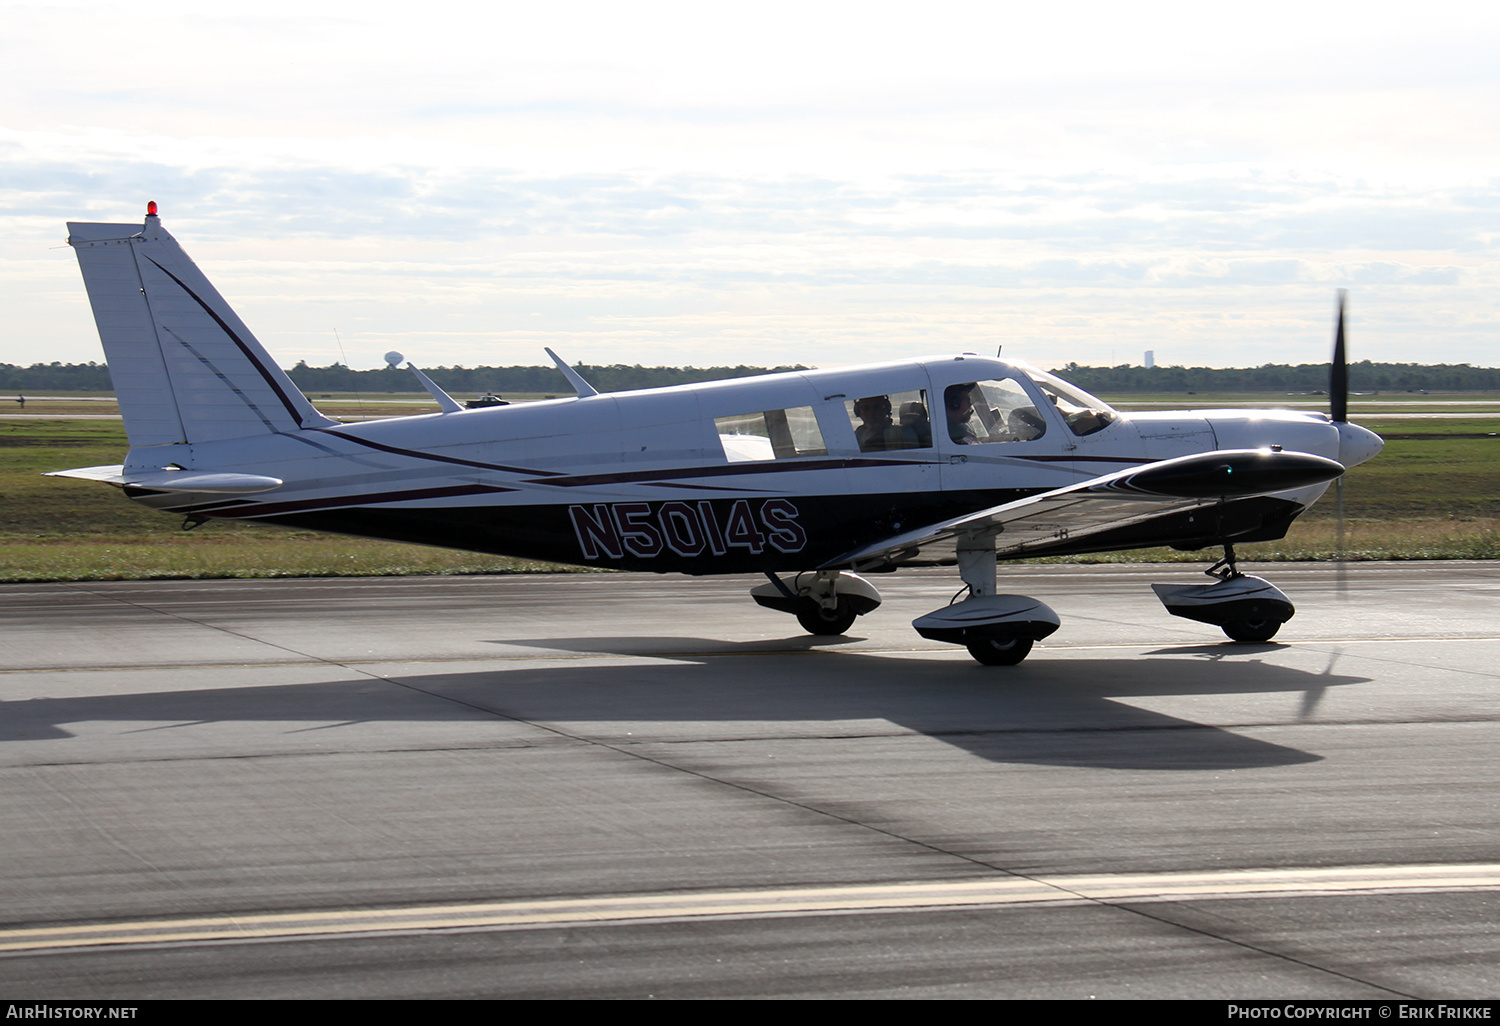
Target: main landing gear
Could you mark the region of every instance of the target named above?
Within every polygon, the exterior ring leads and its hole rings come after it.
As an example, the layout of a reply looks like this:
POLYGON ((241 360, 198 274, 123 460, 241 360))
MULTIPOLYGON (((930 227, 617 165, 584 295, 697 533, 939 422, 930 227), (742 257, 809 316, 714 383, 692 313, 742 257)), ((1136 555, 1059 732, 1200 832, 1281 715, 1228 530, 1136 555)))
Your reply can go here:
MULTIPOLYGON (((964 646, 975 660, 986 666, 1007 666, 1022 663, 1036 642, 1054 633, 1061 625, 1057 614, 1045 603, 1025 596, 996 593, 996 553, 993 533, 978 533, 958 540, 957 555, 963 587, 951 603, 911 622, 922 637, 964 646)), ((1219 626, 1231 640, 1243 643, 1268 642, 1296 611, 1284 593, 1265 580, 1238 572, 1232 545, 1224 545, 1224 557, 1205 572, 1216 581, 1209 585, 1151 585, 1170 614, 1219 626)), ((874 610, 882 601, 878 591, 865 579, 847 571, 821 571, 796 575, 790 584, 768 572, 769 582, 752 589, 752 597, 760 605, 795 615, 803 628, 813 635, 843 635, 859 616, 874 610)))
MULTIPOLYGON (((995 666, 1019 664, 1029 653, 1035 642, 1055 632, 1061 624, 1056 614, 1044 603, 1024 596, 996 594, 996 558, 994 534, 986 532, 960 539, 957 552, 964 598, 913 621, 914 629, 928 639, 963 645, 980 664, 995 666)), ((825 571, 797 575, 790 584, 768 572, 769 583, 752 588, 751 595, 759 605, 796 615, 803 628, 813 635, 834 635, 846 632, 857 616, 870 612, 882 602, 877 590, 866 580, 850 572, 825 571)))
POLYGON ((877 589, 861 576, 845 571, 824 571, 797 575, 790 585, 768 572, 769 583, 758 586, 751 591, 752 598, 761 606, 794 614, 803 628, 811 634, 822 636, 841 635, 848 631, 858 616, 870 612, 881 604, 882 599, 877 589))
POLYGON ((1295 614, 1294 607, 1285 594, 1264 579, 1240 573, 1236 568, 1233 545, 1225 544, 1225 556, 1206 571, 1217 583, 1210 585, 1171 585, 1153 584, 1152 588, 1170 614, 1219 626, 1231 640, 1243 643, 1266 642, 1275 636, 1281 625, 1295 614))
POLYGON ((965 598, 912 621, 914 627, 924 638, 963 645, 979 663, 990 666, 1017 665, 1029 654, 1035 642, 1053 633, 1061 625, 1056 613, 1045 604, 1027 596, 996 594, 996 558, 994 532, 983 532, 959 540, 957 552, 960 574, 965 586, 965 598))

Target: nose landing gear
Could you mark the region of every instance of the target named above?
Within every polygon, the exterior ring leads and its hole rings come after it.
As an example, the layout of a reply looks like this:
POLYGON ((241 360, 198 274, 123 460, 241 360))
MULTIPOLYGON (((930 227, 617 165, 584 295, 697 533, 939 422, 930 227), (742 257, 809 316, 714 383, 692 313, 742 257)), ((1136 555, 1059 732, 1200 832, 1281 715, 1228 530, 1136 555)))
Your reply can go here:
POLYGON ((1219 626, 1232 641, 1248 643, 1269 641, 1295 613, 1295 608, 1284 593, 1263 579, 1237 571, 1233 546, 1226 543, 1223 558, 1204 572, 1218 581, 1211 585, 1152 585, 1153 590, 1170 614, 1219 626))
POLYGON ((848 631, 858 616, 870 612, 882 603, 878 590, 865 579, 849 572, 819 572, 795 577, 791 586, 770 572, 766 574, 770 581, 751 590, 752 598, 761 606, 796 615, 800 625, 810 634, 821 636, 841 635, 848 631))

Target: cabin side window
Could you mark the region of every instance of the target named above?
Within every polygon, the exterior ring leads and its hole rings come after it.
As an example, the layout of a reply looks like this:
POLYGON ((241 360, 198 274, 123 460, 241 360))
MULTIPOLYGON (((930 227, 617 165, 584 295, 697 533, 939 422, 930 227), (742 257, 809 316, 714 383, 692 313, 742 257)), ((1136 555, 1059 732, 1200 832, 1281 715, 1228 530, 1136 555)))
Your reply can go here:
POLYGON ((959 445, 1028 441, 1042 437, 1046 430, 1046 419, 1037 409, 1031 397, 1015 379, 1007 379, 953 384, 944 390, 944 420, 950 440, 959 445))
POLYGON ((854 400, 846 400, 846 406, 859 448, 863 452, 873 452, 932 447, 932 428, 926 389, 865 396, 854 400))
POLYGON ((812 406, 806 406, 719 417, 713 419, 728 462, 767 460, 826 455, 827 451, 812 406))

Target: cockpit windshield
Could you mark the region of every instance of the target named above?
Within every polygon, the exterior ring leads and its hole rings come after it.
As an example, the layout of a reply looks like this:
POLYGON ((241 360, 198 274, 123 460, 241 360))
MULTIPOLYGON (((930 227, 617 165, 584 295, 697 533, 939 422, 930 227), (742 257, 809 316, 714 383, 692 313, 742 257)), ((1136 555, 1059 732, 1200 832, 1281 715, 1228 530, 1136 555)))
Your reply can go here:
POLYGON ((1089 435, 1102 430, 1119 417, 1107 403, 1047 372, 1019 361, 1012 364, 1033 380, 1062 415, 1064 420, 1075 435, 1089 435))

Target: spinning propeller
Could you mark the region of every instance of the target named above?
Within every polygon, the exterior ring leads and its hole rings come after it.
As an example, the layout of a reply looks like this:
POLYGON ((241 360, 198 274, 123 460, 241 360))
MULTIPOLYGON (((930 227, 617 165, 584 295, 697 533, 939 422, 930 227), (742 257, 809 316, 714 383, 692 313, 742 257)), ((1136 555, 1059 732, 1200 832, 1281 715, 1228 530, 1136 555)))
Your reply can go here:
MULTIPOLYGON (((1341 288, 1338 292, 1335 341, 1330 370, 1329 392, 1330 400, 1330 419, 1336 424, 1347 423, 1348 392, 1345 341, 1345 311, 1347 291, 1341 288)), ((1344 553, 1345 528, 1344 478, 1342 474, 1336 481, 1336 532, 1335 555, 1337 593, 1341 599, 1346 596, 1345 560, 1344 553)))
MULTIPOLYGON (((1338 295, 1335 342, 1329 377, 1330 420, 1337 431, 1339 442, 1337 460, 1346 470, 1373 458, 1383 447, 1384 441, 1373 432, 1348 421, 1348 385, 1346 351, 1346 290, 1339 290, 1338 295)), ((1336 519, 1335 562, 1337 566, 1337 588, 1340 594, 1344 593, 1345 529, 1346 524, 1343 476, 1335 484, 1336 519)))

